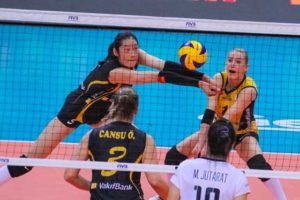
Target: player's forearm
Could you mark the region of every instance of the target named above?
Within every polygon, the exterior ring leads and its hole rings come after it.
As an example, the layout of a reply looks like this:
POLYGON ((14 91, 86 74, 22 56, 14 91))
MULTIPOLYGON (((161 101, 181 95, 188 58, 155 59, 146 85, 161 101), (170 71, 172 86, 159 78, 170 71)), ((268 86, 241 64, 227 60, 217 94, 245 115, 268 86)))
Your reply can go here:
POLYGON ((176 73, 168 71, 161 71, 159 74, 158 81, 161 83, 169 83, 178 85, 189 86, 196 87, 200 87, 199 83, 200 81, 194 78, 193 78, 176 73))
POLYGON ((146 172, 145 174, 149 183, 151 186, 162 199, 167 199, 168 192, 169 188, 169 186, 166 180, 162 177, 160 173, 150 172, 146 172))
POLYGON ((227 110, 223 117, 224 118, 228 120, 233 124, 235 125, 239 124, 241 116, 242 115, 238 112, 237 111, 236 109, 232 108, 231 108, 227 110))
POLYGON ((65 181, 66 181, 76 187, 83 190, 89 190, 90 188, 90 181, 89 181, 83 177, 79 175, 80 170, 76 169, 66 169, 64 173, 64 177, 65 181))
POLYGON ((180 198, 180 193, 178 188, 172 184, 170 187, 167 200, 179 200, 180 198))
POLYGON ((128 81, 127 84, 140 84, 153 83, 158 82, 158 72, 153 72, 147 71, 145 72, 139 72, 134 75, 130 76, 129 77, 125 82, 128 81))
POLYGON ((176 73, 181 75, 185 76, 199 80, 202 80, 203 78, 203 76, 205 76, 205 79, 208 80, 209 78, 208 76, 204 75, 204 74, 204 73, 194 70, 188 70, 187 68, 180 64, 175 62, 170 61, 166 61, 164 64, 164 66, 163 71, 176 73))
POLYGON ((157 193, 160 197, 162 199, 167 199, 168 195, 168 186, 165 180, 162 180, 157 183, 159 184, 153 185, 152 186, 153 188, 157 193))
POLYGON ((88 191, 90 188, 90 181, 89 181, 83 177, 81 176, 79 176, 75 178, 72 178, 68 180, 67 181, 74 186, 80 189, 88 191))

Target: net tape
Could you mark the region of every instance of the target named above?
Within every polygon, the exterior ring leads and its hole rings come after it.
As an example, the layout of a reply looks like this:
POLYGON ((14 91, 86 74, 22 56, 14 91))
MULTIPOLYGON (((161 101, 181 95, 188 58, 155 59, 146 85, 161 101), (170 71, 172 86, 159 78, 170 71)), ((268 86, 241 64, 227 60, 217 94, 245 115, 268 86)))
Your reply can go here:
MULTIPOLYGON (((149 172, 171 173, 175 173, 176 167, 172 165, 150 164, 123 163, 113 162, 86 161, 65 160, 57 159, 46 159, 26 158, 4 157, 0 157, 0 164, 22 166, 50 167, 69 168, 85 169, 108 170, 126 171, 149 172)), ((292 179, 300 179, 300 172, 296 172, 271 170, 263 170, 243 169, 239 169, 242 171, 249 177, 273 178, 292 179)))

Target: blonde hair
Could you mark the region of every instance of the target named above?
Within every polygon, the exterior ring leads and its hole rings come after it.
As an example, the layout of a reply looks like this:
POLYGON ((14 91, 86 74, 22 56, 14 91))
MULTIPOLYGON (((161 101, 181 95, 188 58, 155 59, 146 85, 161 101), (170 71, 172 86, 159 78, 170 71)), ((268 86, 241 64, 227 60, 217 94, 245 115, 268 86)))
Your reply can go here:
POLYGON ((249 61, 248 54, 248 53, 245 49, 241 48, 236 48, 234 49, 230 52, 236 51, 234 52, 239 52, 245 55, 245 61, 247 65, 248 63, 248 59, 249 61))
POLYGON ((133 120, 134 115, 137 113, 138 107, 138 100, 139 100, 138 96, 136 92, 133 88, 129 87, 125 86, 127 87, 122 87, 117 93, 113 95, 111 99, 112 103, 110 110, 108 114, 105 118, 105 120, 118 118, 120 120, 133 120))

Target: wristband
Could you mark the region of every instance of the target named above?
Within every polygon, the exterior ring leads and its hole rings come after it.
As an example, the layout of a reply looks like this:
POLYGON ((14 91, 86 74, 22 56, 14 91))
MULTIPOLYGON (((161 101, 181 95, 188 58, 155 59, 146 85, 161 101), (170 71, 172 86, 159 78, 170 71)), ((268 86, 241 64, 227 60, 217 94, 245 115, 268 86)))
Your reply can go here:
POLYGON ((170 83, 174 84, 187 86, 191 86, 199 88, 199 81, 196 79, 191 77, 185 76, 183 76, 177 73, 166 71, 160 71, 158 75, 158 77, 157 81, 161 83, 170 83))
POLYGON ((195 70, 194 71, 186 69, 185 67, 177 63, 169 61, 166 61, 164 66, 163 71, 167 71, 176 73, 181 74, 181 75, 186 76, 197 79, 198 80, 202 80, 204 73, 199 72, 195 70))
POLYGON ((214 119, 215 113, 216 112, 212 110, 207 108, 204 113, 203 117, 201 121, 201 123, 205 123, 209 125, 211 125, 214 119))

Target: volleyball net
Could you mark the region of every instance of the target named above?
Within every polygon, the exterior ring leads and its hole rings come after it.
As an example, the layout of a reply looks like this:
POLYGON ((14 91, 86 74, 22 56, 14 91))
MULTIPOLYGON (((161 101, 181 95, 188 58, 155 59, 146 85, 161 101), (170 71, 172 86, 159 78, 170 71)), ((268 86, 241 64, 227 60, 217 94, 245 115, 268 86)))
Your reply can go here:
MULTIPOLYGON (((298 82, 300 77, 299 67, 300 59, 300 39, 294 35, 298 28, 289 24, 277 26, 272 24, 232 22, 200 21, 204 26, 199 30, 191 30, 188 26, 182 30, 177 26, 183 21, 171 19, 168 25, 164 18, 158 28, 157 22, 161 22, 156 18, 139 18, 119 16, 120 21, 116 21, 116 16, 104 16, 83 14, 78 23, 72 14, 61 13, 33 12, 29 14, 25 11, 11 10, 1 10, 0 37, 0 122, 0 164, 62 167, 71 168, 103 169, 166 172, 174 172, 175 166, 120 163, 87 162, 70 160, 71 155, 80 139, 91 128, 83 125, 65 139, 52 153, 47 159, 22 159, 17 157, 26 152, 29 146, 38 136, 50 120, 57 115, 68 93, 76 88, 96 65, 98 61, 103 60, 106 56, 108 47, 118 33, 123 30, 130 30, 138 37, 140 48, 162 59, 178 62, 177 53, 182 43, 189 40, 201 41, 205 45, 208 52, 208 62, 198 70, 212 76, 223 69, 228 51, 237 47, 245 49, 249 54, 249 75, 255 79, 258 86, 258 97, 255 109, 257 123, 260 133, 260 144, 266 158, 272 165, 274 171, 249 170, 241 159, 233 152, 230 158, 230 162, 246 172, 247 176, 287 178, 300 178, 300 114, 298 82), (67 23, 59 19, 68 16, 67 23), (217 29, 223 23, 222 30, 217 29)), ((164 160, 166 150, 199 129, 201 116, 207 104, 207 98, 200 89, 166 84, 148 84, 134 86, 140 97, 139 111, 135 123, 139 128, 152 135, 158 147, 158 156, 160 161, 164 160)), ((138 70, 150 70, 141 65, 138 70)))

